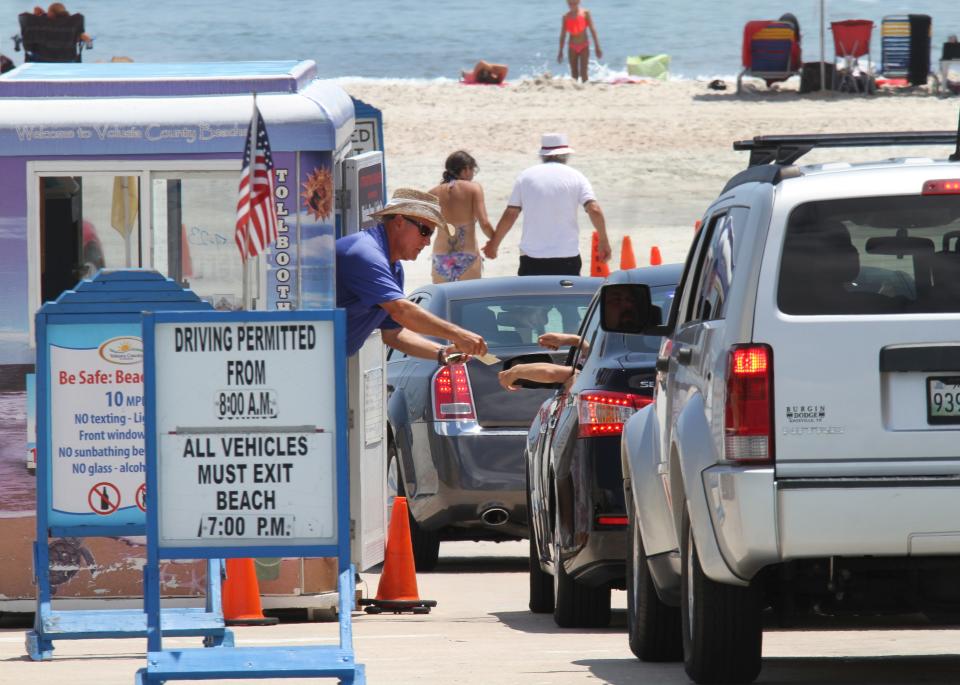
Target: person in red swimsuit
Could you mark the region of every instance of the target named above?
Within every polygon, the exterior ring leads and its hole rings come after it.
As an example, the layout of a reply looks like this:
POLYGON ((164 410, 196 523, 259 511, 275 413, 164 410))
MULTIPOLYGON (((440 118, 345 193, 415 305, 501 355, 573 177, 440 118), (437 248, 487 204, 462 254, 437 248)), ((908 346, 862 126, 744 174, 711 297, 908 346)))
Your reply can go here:
POLYGON ((568 53, 572 78, 586 82, 588 78, 589 48, 588 28, 592 35, 598 59, 602 58, 602 52, 590 12, 580 6, 580 0, 566 0, 570 10, 562 16, 562 21, 557 62, 562 64, 563 56, 564 42, 566 35, 570 35, 568 53))

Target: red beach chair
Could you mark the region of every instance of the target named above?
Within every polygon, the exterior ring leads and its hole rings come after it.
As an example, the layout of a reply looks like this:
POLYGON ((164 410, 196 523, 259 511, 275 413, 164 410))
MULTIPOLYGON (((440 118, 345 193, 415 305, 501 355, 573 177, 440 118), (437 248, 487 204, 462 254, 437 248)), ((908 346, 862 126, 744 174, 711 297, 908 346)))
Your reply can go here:
POLYGON ((742 55, 743 69, 737 77, 737 93, 741 93, 741 83, 744 75, 763 79, 768 86, 800 73, 801 64, 796 30, 794 25, 784 21, 758 20, 747 22, 744 28, 742 55))
POLYGON ((831 22, 835 51, 835 60, 843 63, 836 75, 834 89, 851 92, 870 92, 870 81, 872 70, 870 51, 873 23, 869 20, 857 19, 831 22), (858 78, 863 71, 860 63, 861 57, 866 57, 866 79, 858 78))

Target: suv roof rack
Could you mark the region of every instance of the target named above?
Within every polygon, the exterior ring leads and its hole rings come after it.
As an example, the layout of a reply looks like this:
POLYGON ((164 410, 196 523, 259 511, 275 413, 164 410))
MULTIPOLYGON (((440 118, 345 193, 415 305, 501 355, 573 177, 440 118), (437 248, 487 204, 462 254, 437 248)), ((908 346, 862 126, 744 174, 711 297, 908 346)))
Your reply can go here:
POLYGON ((892 132, 780 135, 758 136, 748 140, 735 141, 733 145, 734 150, 750 152, 748 168, 765 164, 791 165, 807 153, 816 148, 869 147, 919 145, 942 145, 957 144, 957 151, 950 157, 950 161, 960 161, 960 136, 957 131, 921 131, 919 132, 892 132))

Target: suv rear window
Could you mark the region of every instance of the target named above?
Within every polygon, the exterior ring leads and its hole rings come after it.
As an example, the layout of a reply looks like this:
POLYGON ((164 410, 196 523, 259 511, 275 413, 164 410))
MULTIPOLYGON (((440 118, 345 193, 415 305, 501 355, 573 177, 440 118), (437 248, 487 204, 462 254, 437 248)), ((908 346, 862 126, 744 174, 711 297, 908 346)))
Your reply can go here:
POLYGON ((799 315, 844 314, 888 314, 922 312, 960 312, 960 196, 927 196, 907 195, 820 201, 800 205, 791 212, 782 251, 777 296, 778 307, 783 313, 799 315))
POLYGON ((591 294, 538 295, 493 297, 480 300, 454 300, 450 302, 451 322, 483 336, 490 348, 517 346, 537 346, 539 336, 545 333, 572 333, 578 330, 591 300, 591 294))

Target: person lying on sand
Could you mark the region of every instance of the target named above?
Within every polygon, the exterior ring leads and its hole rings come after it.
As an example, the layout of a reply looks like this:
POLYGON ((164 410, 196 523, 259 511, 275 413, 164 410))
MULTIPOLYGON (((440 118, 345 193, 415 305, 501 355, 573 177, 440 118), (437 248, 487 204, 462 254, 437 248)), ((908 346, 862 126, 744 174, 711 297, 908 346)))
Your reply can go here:
POLYGON ((487 61, 479 60, 471 72, 461 71, 461 80, 468 83, 489 84, 499 85, 505 80, 508 70, 506 65, 488 63, 487 61))

